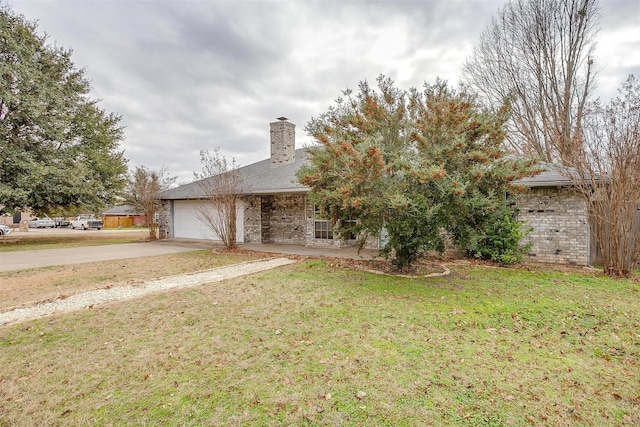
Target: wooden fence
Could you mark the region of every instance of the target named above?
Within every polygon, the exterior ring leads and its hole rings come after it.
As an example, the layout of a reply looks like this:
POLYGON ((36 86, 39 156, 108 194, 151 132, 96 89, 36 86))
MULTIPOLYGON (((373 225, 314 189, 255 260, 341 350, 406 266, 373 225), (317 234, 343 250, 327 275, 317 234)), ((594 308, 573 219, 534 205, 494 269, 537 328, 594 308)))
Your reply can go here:
POLYGON ((116 228, 123 227, 121 228, 132 227, 134 224, 134 217, 103 217, 104 229, 111 228, 116 228))

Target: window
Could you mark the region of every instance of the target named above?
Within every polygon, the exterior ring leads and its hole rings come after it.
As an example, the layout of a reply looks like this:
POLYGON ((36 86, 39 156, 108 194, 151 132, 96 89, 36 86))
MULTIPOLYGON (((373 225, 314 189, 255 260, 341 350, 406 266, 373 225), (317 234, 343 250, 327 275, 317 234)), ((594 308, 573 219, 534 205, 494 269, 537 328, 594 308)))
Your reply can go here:
MULTIPOLYGON (((347 240, 355 240, 356 238, 355 234, 353 232, 349 231, 345 232, 348 233, 346 237, 347 237, 347 240)), ((345 226, 351 226, 356 224, 356 221, 354 220, 346 220, 348 221, 343 221, 345 224, 345 226)))
POLYGON ((315 239, 333 239, 333 233, 330 226, 329 221, 325 220, 315 220, 315 239))
POLYGON ((333 239, 333 233, 329 221, 325 218, 324 218, 318 205, 314 205, 314 233, 315 239, 322 239, 329 240, 333 239))
MULTIPOLYGON (((314 233, 315 239, 322 239, 331 240, 334 238, 332 229, 329 221, 323 217, 319 207, 316 205, 314 208, 314 233)), ((357 238, 353 233, 349 232, 347 240, 353 240, 357 238)), ((354 223, 355 225, 356 220, 349 220, 345 223, 354 223)))

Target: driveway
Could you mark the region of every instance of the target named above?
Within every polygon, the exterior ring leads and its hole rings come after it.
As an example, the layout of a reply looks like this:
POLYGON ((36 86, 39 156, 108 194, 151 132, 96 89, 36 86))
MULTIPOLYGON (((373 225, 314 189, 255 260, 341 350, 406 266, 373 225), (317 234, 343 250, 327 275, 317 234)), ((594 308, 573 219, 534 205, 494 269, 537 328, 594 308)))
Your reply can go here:
POLYGON ((178 242, 174 243, 163 241, 148 243, 133 243, 56 249, 12 252, 0 253, 0 272, 58 265, 76 264, 110 260, 162 255, 199 250, 210 246, 195 243, 187 244, 178 242))

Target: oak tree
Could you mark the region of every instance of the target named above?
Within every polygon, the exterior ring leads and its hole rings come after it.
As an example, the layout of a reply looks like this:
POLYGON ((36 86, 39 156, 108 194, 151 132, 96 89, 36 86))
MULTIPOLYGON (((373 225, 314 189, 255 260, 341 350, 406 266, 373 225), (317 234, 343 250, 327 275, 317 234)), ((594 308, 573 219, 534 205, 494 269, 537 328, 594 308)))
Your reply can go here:
POLYGON ((60 208, 81 208, 96 211, 116 200, 123 188, 126 178, 126 160, 119 145, 124 136, 119 116, 104 111, 89 97, 90 85, 83 71, 76 68, 71 59, 71 51, 48 43, 47 36, 38 34, 36 23, 13 13, 7 5, 0 4, 0 159, 0 205, 10 209, 28 207, 38 212, 48 212, 60 208))

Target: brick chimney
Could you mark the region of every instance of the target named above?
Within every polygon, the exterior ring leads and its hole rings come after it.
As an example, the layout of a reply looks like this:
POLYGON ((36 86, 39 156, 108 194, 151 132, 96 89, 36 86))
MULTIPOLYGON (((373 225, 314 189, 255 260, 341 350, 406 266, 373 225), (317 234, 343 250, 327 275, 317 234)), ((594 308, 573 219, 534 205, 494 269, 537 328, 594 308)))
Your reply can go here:
POLYGON ((279 117, 277 122, 270 123, 271 147, 271 168, 275 168, 285 164, 292 163, 295 159, 295 125, 287 121, 287 117, 279 117))

